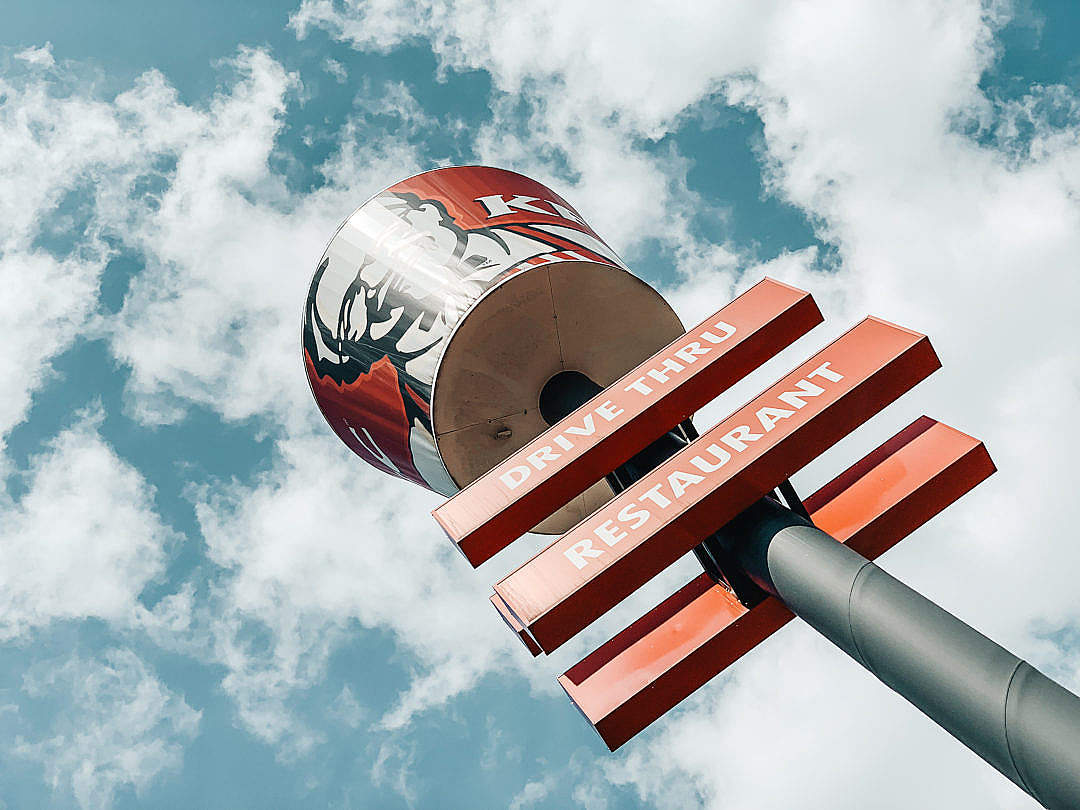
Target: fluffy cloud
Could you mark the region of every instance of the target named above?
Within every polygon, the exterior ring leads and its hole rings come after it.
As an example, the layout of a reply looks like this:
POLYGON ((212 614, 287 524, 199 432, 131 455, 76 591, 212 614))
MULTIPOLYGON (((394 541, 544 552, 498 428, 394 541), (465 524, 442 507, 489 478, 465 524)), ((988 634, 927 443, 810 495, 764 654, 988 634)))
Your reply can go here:
POLYGON ((196 510, 210 559, 226 572, 215 583, 212 630, 217 658, 228 667, 222 686, 234 698, 241 723, 255 735, 292 756, 309 751, 322 737, 295 708, 301 698, 324 679, 328 656, 358 628, 390 634, 396 650, 408 663, 409 675, 391 708, 367 722, 372 729, 390 734, 387 750, 399 750, 414 718, 451 701, 493 673, 523 676, 538 693, 563 697, 554 677, 604 639, 693 576, 690 560, 683 560, 553 656, 534 660, 508 631, 488 601, 493 582, 532 555, 547 540, 528 536, 473 572, 433 524, 429 513, 441 497, 365 467, 322 426, 317 432, 280 439, 275 466, 252 485, 239 483, 196 493, 196 510))
POLYGON ((40 388, 49 375, 48 361, 71 346, 96 304, 97 285, 105 263, 102 256, 70 257, 59 260, 43 252, 15 249, 0 252, 0 284, 5 292, 0 299, 0 322, 4 322, 8 348, 0 359, 0 386, 5 393, 0 400, 0 450, 8 432, 27 417, 34 392, 40 388))
POLYGON ((0 176, 5 179, 0 185, 0 257, 0 320, 5 326, 6 350, 0 360, 0 450, 9 431, 27 417, 32 397, 49 375, 48 361, 72 345, 96 305, 98 283, 108 259, 108 250, 96 228, 85 229, 87 212, 76 196, 92 187, 99 171, 110 163, 118 144, 105 106, 81 98, 68 105, 55 105, 48 91, 50 81, 41 77, 42 69, 53 66, 49 46, 19 52, 0 82, 0 176), (66 202, 62 214, 51 217, 66 202))
POLYGON ((330 184, 314 194, 290 196, 283 176, 270 167, 288 97, 300 82, 264 51, 243 48, 224 68, 233 79, 203 107, 184 104, 162 74, 150 70, 112 100, 102 99, 67 73, 42 74, 38 59, 0 83, 0 165, 6 178, 0 189, 0 214, 5 224, 0 241, 0 278, 7 291, 0 312, 17 343, 0 364, 0 378, 11 393, 0 407, 0 435, 26 416, 31 396, 46 374, 46 361, 67 347, 84 328, 108 339, 117 359, 130 368, 129 395, 133 413, 145 422, 175 421, 192 402, 207 405, 233 420, 261 414, 285 418, 295 416, 303 387, 297 385, 296 319, 314 261, 335 226, 369 191, 418 168, 415 153, 392 138, 369 140, 350 122, 331 161, 321 168, 330 184), (98 280, 116 245, 140 257, 146 268, 133 281, 118 317, 89 319, 96 307, 98 280))
POLYGON ((851 316, 869 310, 930 333, 947 367, 911 401, 986 439, 1002 471, 960 510, 947 518, 932 542, 945 555, 936 566, 921 565, 901 547, 896 557, 905 572, 916 573, 955 606, 980 604, 1007 640, 1039 653, 1024 637, 1033 616, 1063 621, 1080 614, 1080 603, 1058 567, 1016 566, 1016 555, 1067 553, 1057 541, 1069 518, 1058 505, 1079 442, 1063 403, 1075 400, 1080 365, 1073 350, 1079 334, 1071 310, 1080 288, 1074 268, 1080 242, 1078 119, 1052 125, 1034 100, 1061 97, 1065 89, 1034 88, 1026 99, 1004 102, 979 90, 980 72, 992 63, 992 29, 985 13, 973 4, 909 6, 886 12, 856 4, 841 6, 843 25, 831 25, 811 14, 793 14, 777 34, 772 55, 755 80, 731 84, 731 100, 752 106, 764 120, 772 188, 814 215, 839 251, 851 316), (994 595, 1002 580, 1029 595, 1027 610, 1008 610, 994 595), (1025 115, 1031 134, 1021 153, 1009 136, 1018 115, 1025 115), (955 572, 973 564, 980 575, 955 581, 955 572))
POLYGON ((153 491, 137 470, 119 458, 97 433, 100 415, 90 414, 51 441, 46 451, 32 460, 25 493, 0 516, 0 641, 10 640, 54 620, 93 617, 128 625, 151 617, 137 600, 146 585, 163 573, 166 547, 174 538, 173 532, 162 523, 153 506, 153 491))
MULTIPOLYGON (((887 557, 886 566, 1076 689, 1075 657, 1050 640, 1078 624, 1080 602, 1066 572, 1076 567, 1075 552, 1060 542, 1069 523, 1067 482, 1080 444, 1066 403, 1075 403, 1080 369, 1073 349, 1079 336, 1071 310, 1079 292, 1074 268, 1080 240, 1076 187, 1080 159, 1075 122, 1061 128, 1036 115, 1032 143, 1021 154, 957 130, 1007 125, 1016 105, 999 105, 978 90, 979 72, 990 64, 990 27, 976 5, 879 7, 849 3, 827 17, 805 7, 794 9, 752 79, 732 80, 728 99, 754 109, 764 121, 771 188, 810 213, 841 256, 836 278, 846 287, 848 320, 869 309, 932 334, 947 369, 892 414, 934 413, 985 439, 1002 472, 958 508, 887 557)), ((673 719, 645 750, 631 754, 625 773, 649 795, 660 800, 661 784, 688 773, 709 805, 791 807, 790 784, 822 792, 805 803, 835 803, 842 777, 850 777, 852 807, 871 789, 877 804, 1033 806, 987 768, 968 768, 969 755, 903 706, 894 716, 885 690, 866 691, 862 711, 851 700, 851 690, 818 679, 828 666, 822 653, 772 648, 791 671, 768 672, 763 665, 740 665, 737 686, 673 719), (741 728, 769 728, 771 744, 793 753, 783 780, 768 778, 777 763, 741 756, 737 776, 693 754, 722 750, 735 720, 741 728), (886 760, 889 772, 918 770, 921 779, 879 790, 886 760), (836 769, 822 776, 820 750, 829 750, 836 769), (790 773, 808 761, 814 763, 813 776, 790 773), (844 703, 821 702, 842 693, 844 703)), ((806 475, 813 476, 858 452, 853 443, 806 475)), ((904 421, 892 415, 868 431, 879 439, 904 421)), ((852 680, 870 680, 856 670, 852 680)))
POLYGON ((416 714, 474 685, 479 677, 518 651, 488 603, 485 579, 466 575, 456 551, 432 528, 428 511, 436 505, 437 497, 360 466, 324 430, 318 435, 282 441, 283 461, 255 487, 236 486, 201 496, 196 510, 213 560, 232 574, 221 583, 222 620, 217 627, 220 656, 231 668, 223 685, 236 697, 243 722, 265 740, 276 742, 296 731, 288 709, 291 696, 321 679, 327 655, 351 622, 392 633, 399 648, 415 657, 413 681, 380 725, 389 730, 398 729, 416 714), (269 656, 242 643, 254 626, 269 632, 273 640, 269 656))
POLYGON ((716 89, 716 77, 743 69, 754 47, 755 34, 775 4, 749 11, 715 8, 708 15, 693 7, 656 9, 655 4, 604 2, 591 3, 555 2, 533 7, 501 1, 482 4, 441 0, 406 0, 399 2, 305 0, 289 22, 301 38, 318 27, 362 50, 386 51, 407 41, 425 40, 443 69, 481 69, 490 74, 494 88, 491 102, 492 120, 477 129, 474 148, 478 162, 510 167, 548 183, 569 198, 607 240, 632 257, 652 240, 662 245, 680 270, 688 271, 705 263, 716 273, 733 273, 741 256, 729 245, 708 244, 695 234, 694 217, 722 218, 724 212, 685 187, 686 161, 675 151, 648 148, 676 126, 680 114, 716 89), (716 49, 715 43, 726 27, 744 28, 746 36, 737 50, 716 49))
POLYGON ((154 90, 137 93, 128 104, 141 121, 183 119, 191 126, 165 153, 176 165, 164 178, 163 189, 142 207, 121 199, 101 215, 123 223, 124 240, 145 258, 147 268, 133 283, 117 321, 104 324, 116 356, 132 369, 128 389, 138 418, 150 422, 175 420, 194 402, 208 406, 232 421, 259 415, 296 426, 312 412, 300 375, 297 319, 315 261, 337 224, 374 189, 417 169, 417 158, 408 146, 386 136, 369 140, 351 120, 340 135, 339 149, 321 170, 329 183, 312 194, 290 195, 282 176, 270 167, 288 95, 300 80, 262 51, 242 51, 235 63, 238 80, 203 110, 179 105, 172 90, 154 80, 154 90))
POLYGON ((55 60, 53 55, 51 42, 46 42, 42 47, 29 47, 14 54, 14 58, 36 66, 48 68, 55 66, 55 60))
POLYGON ((616 113, 637 130, 656 137, 667 133, 676 117, 716 87, 716 78, 741 71, 750 66, 774 19, 787 11, 782 3, 727 4, 704 13, 699 8, 667 6, 662 9, 651 3, 608 0, 583 5, 567 0, 557 0, 542 6, 522 7, 506 0, 484 3, 449 0, 345 0, 305 0, 289 22, 301 38, 317 26, 362 50, 386 51, 407 41, 421 40, 430 45, 444 68, 481 69, 490 73, 498 90, 509 93, 536 92, 540 81, 555 83, 565 99, 566 115, 599 106, 601 114, 616 113), (719 41, 731 47, 717 48, 719 41))
MULTIPOLYGON (((297 363, 296 316, 313 261, 336 223, 372 191, 420 168, 417 150, 354 117, 339 134, 338 148, 322 170, 328 184, 309 194, 291 194, 271 164, 287 103, 300 81, 262 50, 242 50, 229 66, 233 78, 204 107, 185 104, 161 74, 151 71, 110 102, 81 85, 56 87, 56 79, 33 73, 11 88, 10 129, 26 141, 21 152, 12 147, 9 217, 21 239, 12 249, 12 278, 34 278, 40 289, 26 296, 19 317, 36 328, 25 339, 40 348, 40 371, 81 329, 106 338, 116 358, 129 369, 127 405, 134 417, 152 423, 179 420, 192 403, 210 407, 230 421, 258 417, 278 435, 275 470, 251 487, 238 484, 195 496, 212 560, 224 569, 213 588, 211 632, 242 722, 263 739, 305 749, 317 741, 287 709, 292 696, 319 681, 327 656, 351 621, 392 633, 417 659, 415 677, 381 725, 391 730, 475 684, 486 671, 513 664, 520 654, 485 601, 492 574, 461 578, 460 563, 426 518, 430 500, 422 493, 403 494, 325 439, 309 435, 317 421, 297 363), (118 316, 95 315, 97 284, 116 243, 139 257, 146 267, 132 282, 118 316), (61 234, 69 245, 59 258, 37 249, 43 215, 68 198, 78 200, 78 214, 61 234), (365 542, 353 545, 335 530, 301 543, 332 509, 343 526, 361 527, 365 542), (271 645, 253 648, 244 641, 253 626, 270 635, 271 645), (49 170, 33 178, 24 158, 28 151, 49 170), (27 257, 46 263, 45 271, 26 272, 27 257), (67 266, 78 260, 89 265, 80 276, 67 266), (61 281, 74 296, 54 295, 61 281)), ((627 166, 664 201, 673 199, 665 164, 627 150, 618 133, 590 153, 627 166)), ((395 116, 411 129, 432 123, 403 87, 391 84, 382 92, 366 87, 359 101, 363 114, 395 116)), ((164 644, 193 608, 190 588, 170 602, 171 614, 148 623, 164 644)), ((497 160, 498 132, 481 132, 479 151, 497 160)), ((22 419, 38 382, 31 380, 8 421, 22 419)), ((630 243, 660 232, 654 227, 632 236, 637 219, 619 226, 630 243)), ((673 201, 675 227, 687 229, 686 213, 673 201)), ((608 215, 613 223, 629 217, 629 208, 608 215)), ((592 121, 590 144, 603 130, 592 121)))
POLYGON ((514 796, 509 805, 509 810, 522 810, 543 801, 549 795, 556 784, 558 778, 556 774, 551 774, 541 779, 527 782, 518 794, 514 796))
POLYGON ((144 257, 146 268, 133 282, 117 320, 106 324, 116 356, 132 369, 128 387, 138 418, 148 422, 179 419, 190 401, 210 405, 232 419, 245 418, 281 399, 281 377, 293 369, 277 361, 286 354, 282 323, 303 284, 289 284, 277 271, 291 260, 301 261, 292 245, 305 245, 313 237, 285 212, 283 181, 269 170, 268 159, 281 124, 286 92, 298 82, 263 51, 242 51, 234 66, 238 73, 236 83, 212 99, 207 110, 183 106, 159 75, 141 78, 140 85, 117 101, 134 115, 133 135, 150 141, 148 121, 159 120, 168 143, 142 145, 173 168, 162 176, 160 190, 135 205, 125 198, 101 208, 101 216, 121 226, 126 243, 144 257))
POLYGON ((142 660, 129 650, 114 649, 94 658, 73 657, 64 662, 44 662, 24 678, 23 691, 32 699, 58 701, 64 708, 55 714, 48 737, 17 738, 10 749, 14 754, 40 763, 55 793, 71 793, 81 808, 108 808, 118 792, 128 786, 140 794, 164 773, 181 768, 184 744, 196 735, 202 715, 160 682, 142 660))
MULTIPOLYGON (((383 724, 389 729, 470 686, 509 646, 480 586, 445 573, 416 577, 417 568, 450 572, 458 562, 429 522, 430 498, 419 492, 405 497, 329 439, 306 390, 299 358, 297 317, 316 257, 337 223, 374 190, 420 168, 414 149, 383 132, 369 132, 361 116, 346 122, 330 160, 321 169, 327 185, 309 194, 291 194, 271 164, 287 99, 300 82, 263 51, 242 50, 227 67, 234 79, 203 106, 185 105, 161 74, 151 71, 110 102, 97 98, 91 89, 31 72, 7 86, 12 98, 2 109, 12 140, 0 158, 11 169, 0 203, 13 226, 1 269, 30 292, 4 299, 43 377, 48 359, 69 346, 81 330, 105 339, 129 372, 126 403, 133 417, 151 423, 179 420, 191 404, 208 406, 230 421, 257 417, 278 439, 275 470, 250 488, 240 484, 194 494, 213 562, 220 565, 208 605, 194 603, 192 587, 182 588, 151 614, 137 609, 136 596, 163 567, 163 529, 141 478, 97 438, 93 419, 61 437, 34 470, 31 491, 10 512, 12 564, 31 557, 33 574, 12 583, 5 629, 10 636, 54 618, 90 615, 123 622, 135 616, 160 644, 216 654, 227 670, 224 686, 236 699, 241 721, 260 738, 303 751, 316 741, 287 710, 288 699, 320 679, 327 655, 352 621, 393 632, 421 657, 416 681, 383 724), (143 261, 116 317, 97 311, 97 283, 113 250, 105 244, 119 244, 143 261), (38 249, 42 221, 63 199, 78 199, 78 216, 64 225, 61 258, 38 249), (243 639, 252 626, 271 635, 271 645, 253 652, 243 639), (344 503, 338 526, 323 524, 344 503), (53 522, 58 508, 75 526, 53 522), (487 621, 460 622, 470 613, 487 621)), ((424 115, 401 85, 390 85, 359 99, 361 109, 414 126, 424 115)), ((0 369, 14 384, 5 428, 23 419, 40 379, 27 378, 25 359, 0 369)))

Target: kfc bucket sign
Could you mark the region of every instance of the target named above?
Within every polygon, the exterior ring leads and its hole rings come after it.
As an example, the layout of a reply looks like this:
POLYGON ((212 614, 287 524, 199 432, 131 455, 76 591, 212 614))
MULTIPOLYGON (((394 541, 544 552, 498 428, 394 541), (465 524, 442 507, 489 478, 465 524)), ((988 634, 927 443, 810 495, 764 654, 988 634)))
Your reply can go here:
MULTIPOLYGON (((657 293, 630 273, 615 254, 565 199, 539 183, 514 172, 484 167, 455 167, 426 172, 388 188, 361 206, 341 225, 318 263, 308 292, 303 321, 303 358, 313 394, 323 415, 342 441, 370 465, 449 496, 546 428, 537 409, 536 396, 545 381, 560 371, 573 368, 605 385, 683 332, 679 319, 657 293), (627 341, 617 326, 630 317, 641 325, 627 341)), ((613 494, 602 481, 591 493, 589 503, 574 503, 547 530, 564 530, 613 494)))

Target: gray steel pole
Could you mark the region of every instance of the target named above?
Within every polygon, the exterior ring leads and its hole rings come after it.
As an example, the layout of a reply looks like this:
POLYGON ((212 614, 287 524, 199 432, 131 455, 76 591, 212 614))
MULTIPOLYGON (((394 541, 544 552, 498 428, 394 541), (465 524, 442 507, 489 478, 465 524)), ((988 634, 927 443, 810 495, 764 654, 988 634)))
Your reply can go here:
POLYGON ((764 498, 721 531, 736 553, 744 570, 760 588, 782 600, 792 611, 1047 808, 1077 810, 1080 806, 1080 699, 1008 651, 778 503, 764 498))

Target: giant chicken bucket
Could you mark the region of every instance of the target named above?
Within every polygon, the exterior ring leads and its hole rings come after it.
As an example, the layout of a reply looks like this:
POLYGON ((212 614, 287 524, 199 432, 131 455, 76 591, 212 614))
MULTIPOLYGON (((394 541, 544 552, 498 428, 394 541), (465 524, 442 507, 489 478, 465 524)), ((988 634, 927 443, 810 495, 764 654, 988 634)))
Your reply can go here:
MULTIPOLYGON (((302 339, 304 360, 313 395, 331 428, 356 454, 377 468, 450 496, 548 428, 537 405, 544 384, 560 371, 579 371, 605 387, 684 332, 678 317, 659 294, 631 272, 567 201, 540 183, 514 172, 486 167, 452 167, 425 172, 394 185, 369 200, 343 222, 318 263, 306 301, 302 339)), ((563 532, 613 496, 608 483, 602 479, 538 526, 537 532, 563 532)))

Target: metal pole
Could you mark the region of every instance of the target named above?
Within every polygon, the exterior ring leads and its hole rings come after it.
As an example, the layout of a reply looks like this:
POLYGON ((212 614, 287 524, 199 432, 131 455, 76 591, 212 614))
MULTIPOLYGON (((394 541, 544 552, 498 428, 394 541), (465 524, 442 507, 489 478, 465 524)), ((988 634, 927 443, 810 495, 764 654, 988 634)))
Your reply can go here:
POLYGON ((1080 699, 1008 651, 879 568, 875 564, 772 500, 761 500, 721 531, 732 540, 742 567, 756 584, 785 603, 792 611, 1047 808, 1080 809, 1080 699))

